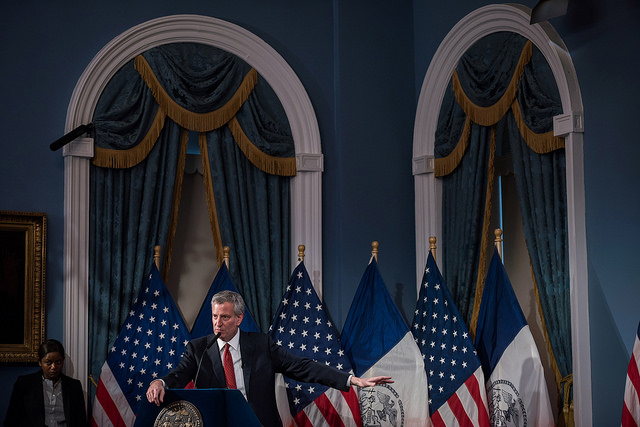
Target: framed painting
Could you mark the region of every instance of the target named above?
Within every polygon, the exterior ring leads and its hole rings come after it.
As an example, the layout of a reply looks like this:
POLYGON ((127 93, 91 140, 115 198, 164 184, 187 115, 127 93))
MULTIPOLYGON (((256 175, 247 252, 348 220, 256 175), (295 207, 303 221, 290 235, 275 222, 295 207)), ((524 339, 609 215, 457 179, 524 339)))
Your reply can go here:
POLYGON ((37 351, 45 336, 45 278, 46 256, 46 213, 39 213, 0 211, 0 316, 3 326, 0 330, 0 362, 38 362, 37 351))

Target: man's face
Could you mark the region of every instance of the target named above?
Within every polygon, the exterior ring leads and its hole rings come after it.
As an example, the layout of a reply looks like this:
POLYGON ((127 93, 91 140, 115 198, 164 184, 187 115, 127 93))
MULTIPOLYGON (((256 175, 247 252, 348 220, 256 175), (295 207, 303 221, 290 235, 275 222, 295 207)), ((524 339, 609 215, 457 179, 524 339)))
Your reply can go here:
POLYGON ((221 333, 220 338, 224 341, 230 341, 236 334, 243 318, 243 314, 237 315, 234 312, 234 308, 232 302, 226 302, 222 304, 213 304, 212 311, 212 321, 214 333, 221 333))

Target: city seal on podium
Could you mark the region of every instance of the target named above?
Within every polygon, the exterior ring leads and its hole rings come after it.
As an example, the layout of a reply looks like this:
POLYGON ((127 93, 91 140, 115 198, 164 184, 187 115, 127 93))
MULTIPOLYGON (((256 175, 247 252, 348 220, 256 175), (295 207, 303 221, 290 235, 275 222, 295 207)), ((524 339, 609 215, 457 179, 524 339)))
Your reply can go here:
POLYGON ((203 427, 203 419, 199 411, 196 406, 189 402, 184 400, 179 400, 169 404, 159 412, 154 423, 154 427, 184 426, 195 427, 203 427))

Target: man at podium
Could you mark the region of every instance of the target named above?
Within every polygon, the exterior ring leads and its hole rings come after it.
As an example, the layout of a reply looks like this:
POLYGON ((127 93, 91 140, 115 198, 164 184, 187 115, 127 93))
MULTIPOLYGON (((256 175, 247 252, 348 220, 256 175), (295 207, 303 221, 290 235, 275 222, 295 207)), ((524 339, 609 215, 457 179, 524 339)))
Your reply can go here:
POLYGON ((258 332, 244 332, 239 329, 245 310, 244 300, 238 293, 230 291, 221 291, 212 297, 212 319, 214 334, 192 340, 188 344, 179 365, 165 377, 151 382, 146 393, 148 401, 160 405, 163 401, 166 388, 183 388, 192 380, 197 388, 235 388, 241 391, 263 426, 282 426, 277 408, 275 393, 275 374, 280 373, 299 381, 319 384, 346 391, 353 385, 360 387, 370 387, 378 384, 393 383, 391 377, 386 376, 359 378, 336 369, 293 354, 275 344, 269 335, 258 332))

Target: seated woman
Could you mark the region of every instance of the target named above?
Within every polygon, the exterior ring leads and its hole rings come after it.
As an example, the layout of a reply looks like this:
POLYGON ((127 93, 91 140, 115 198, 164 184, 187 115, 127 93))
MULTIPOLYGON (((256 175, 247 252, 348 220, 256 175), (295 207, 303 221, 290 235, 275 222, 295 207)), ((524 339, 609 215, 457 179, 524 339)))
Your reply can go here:
POLYGON ((26 427, 35 426, 39 427, 44 426, 52 427, 60 425, 70 427, 87 426, 85 401, 80 381, 62 374, 65 356, 63 345, 58 340, 49 339, 41 344, 38 351, 38 363, 41 369, 35 373, 18 377, 14 385, 4 424, 5 427, 21 426, 26 427))

